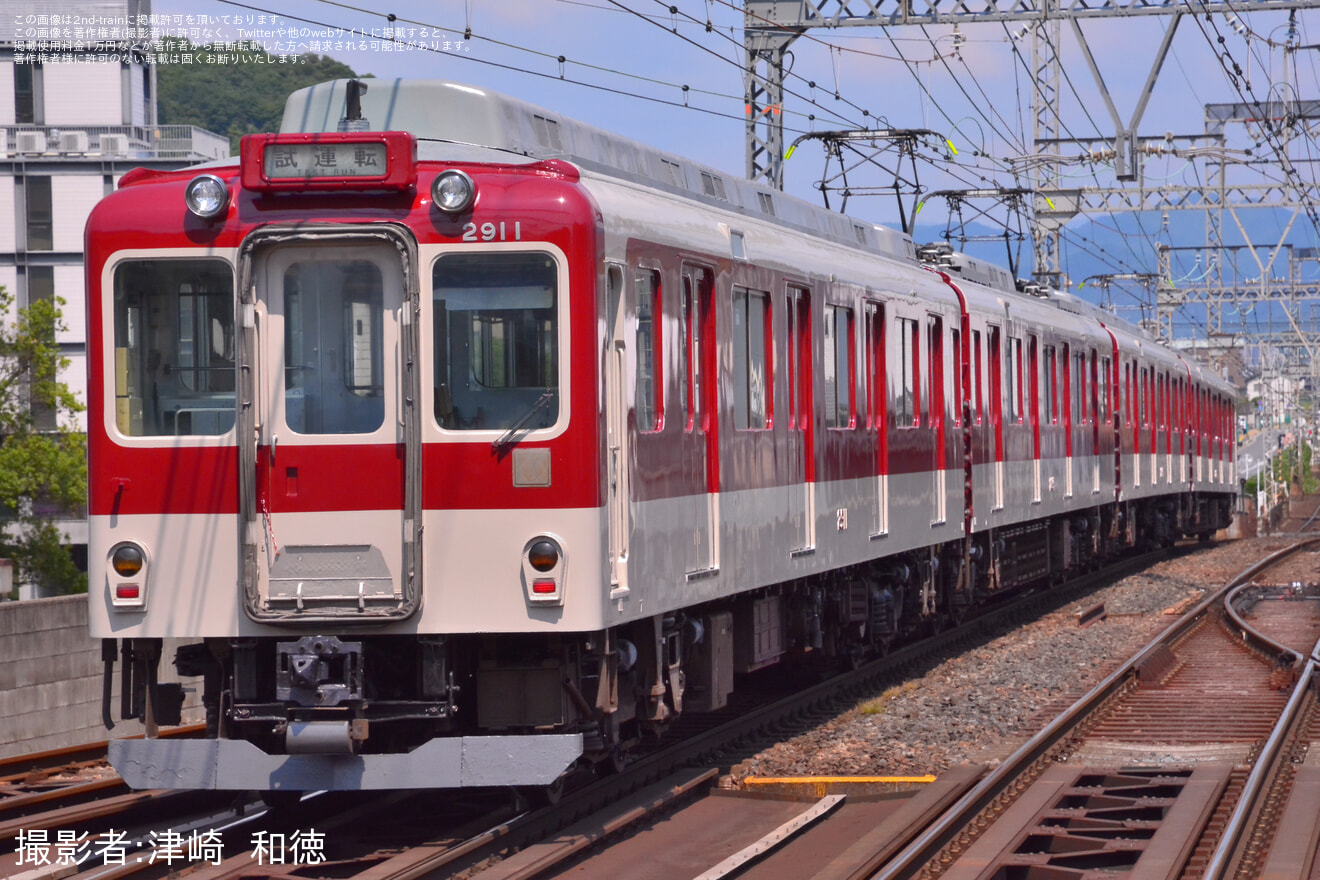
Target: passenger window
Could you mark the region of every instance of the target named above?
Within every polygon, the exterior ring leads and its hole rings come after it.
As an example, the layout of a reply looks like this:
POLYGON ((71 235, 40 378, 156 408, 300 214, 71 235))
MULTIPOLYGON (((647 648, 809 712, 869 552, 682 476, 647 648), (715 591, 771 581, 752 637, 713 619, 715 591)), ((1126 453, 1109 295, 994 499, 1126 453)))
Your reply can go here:
POLYGON ((962 346, 961 331, 957 329, 951 329, 950 334, 953 361, 950 366, 953 398, 952 402, 953 422, 955 426, 961 426, 963 422, 963 395, 961 362, 962 364, 962 346))
POLYGON ((1056 403, 1056 388, 1057 384, 1056 365, 1056 347, 1046 345, 1044 349, 1045 358, 1044 379, 1044 393, 1042 418, 1045 424, 1057 424, 1059 415, 1056 403))
POLYGON ((827 306, 824 310, 825 324, 824 328, 826 356, 824 364, 825 388, 826 426, 832 428, 849 428, 853 426, 854 418, 853 398, 855 385, 853 365, 854 360, 852 318, 851 310, 843 307, 827 306))
POLYGON ((235 420, 235 306, 232 268, 221 260, 153 260, 123 262, 115 269, 114 296, 114 364, 115 424, 124 436, 221 435, 231 430, 235 420))
POLYGON ((1010 410, 1010 421, 1020 424, 1023 422, 1023 398, 1022 385, 1023 375, 1022 352, 1022 343, 1020 338, 1009 337, 1009 356, 1007 389, 1008 393, 1010 410))
POLYGON ((974 400, 975 424, 979 426, 984 422, 983 356, 981 331, 975 329, 972 333, 974 400))
POLYGON ((866 303, 867 366, 866 373, 870 398, 867 414, 867 425, 885 431, 885 419, 887 391, 886 386, 886 343, 883 306, 875 303, 866 303))
POLYGON ((557 269, 555 261, 545 253, 451 253, 438 258, 433 270, 434 397, 436 418, 440 427, 451 430, 504 430, 517 425, 530 430, 555 424, 559 415, 559 390, 557 310, 557 269))
POLYGON ((896 411, 896 426, 901 427, 911 427, 919 424, 919 395, 918 388, 919 366, 919 334, 918 321, 914 319, 899 318, 896 322, 898 331, 900 368, 898 396, 896 411))
POLYGON ((770 347, 769 295, 736 287, 733 292, 733 332, 734 404, 735 428, 742 430, 767 428, 770 420, 769 391, 771 387, 770 361, 768 354, 770 347))
POLYGON ((654 432, 663 428, 663 382, 660 355, 663 351, 659 316, 662 314, 660 276, 656 270, 639 269, 635 278, 636 316, 636 410, 637 430, 643 432, 654 432))
MULTIPOLYGON (((1113 366, 1110 358, 1102 358, 1099 363, 1098 378, 1098 399, 1100 420, 1102 424, 1109 425, 1111 414, 1111 397, 1112 393, 1111 382, 1113 366)), ((1093 354, 1093 369, 1095 362, 1095 358, 1093 354)))

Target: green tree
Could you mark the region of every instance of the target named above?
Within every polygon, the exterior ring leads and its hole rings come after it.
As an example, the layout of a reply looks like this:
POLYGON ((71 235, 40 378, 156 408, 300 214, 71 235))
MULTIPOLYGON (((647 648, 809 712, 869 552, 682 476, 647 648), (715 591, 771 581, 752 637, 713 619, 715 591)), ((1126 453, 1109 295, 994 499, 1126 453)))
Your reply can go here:
POLYGON ((195 45, 186 39, 170 37, 153 47, 157 56, 165 55, 168 61, 157 65, 158 118, 162 124, 190 124, 228 136, 235 154, 243 134, 278 131, 285 103, 290 92, 328 80, 358 76, 351 68, 331 58, 310 53, 293 56, 272 56, 254 41, 222 46, 195 45))
POLYGON ((15 312, 13 295, 0 286, 0 552, 14 559, 16 579, 75 592, 86 592, 86 575, 79 572, 62 543, 62 536, 48 517, 61 511, 70 516, 84 507, 87 493, 86 439, 80 434, 62 428, 46 429, 42 425, 67 423, 84 408, 58 376, 69 364, 54 339, 65 327, 60 310, 65 301, 40 299, 15 312))

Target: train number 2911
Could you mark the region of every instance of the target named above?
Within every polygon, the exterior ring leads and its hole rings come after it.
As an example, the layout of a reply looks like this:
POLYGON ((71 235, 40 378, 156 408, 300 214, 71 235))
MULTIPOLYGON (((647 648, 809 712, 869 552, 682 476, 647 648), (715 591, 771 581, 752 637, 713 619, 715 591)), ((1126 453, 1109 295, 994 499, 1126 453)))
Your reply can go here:
POLYGON ((509 237, 505 222, 501 220, 498 224, 491 222, 482 223, 479 227, 475 222, 469 222, 464 225, 462 240, 466 242, 485 241, 504 241, 508 240, 521 241, 520 221, 515 221, 512 225, 512 238, 509 237))

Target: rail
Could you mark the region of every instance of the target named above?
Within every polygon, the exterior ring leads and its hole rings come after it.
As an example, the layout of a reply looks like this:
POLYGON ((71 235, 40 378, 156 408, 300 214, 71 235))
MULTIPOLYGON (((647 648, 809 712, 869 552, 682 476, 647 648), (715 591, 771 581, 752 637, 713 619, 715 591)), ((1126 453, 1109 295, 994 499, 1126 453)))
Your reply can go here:
POLYGON ((1303 549, 1320 543, 1318 537, 1297 542, 1270 555, 1249 567, 1221 588, 1209 594, 1177 621, 1169 626, 1125 664, 1106 678, 1022 746, 976 785, 936 822, 919 835, 878 873, 874 875, 874 880, 894 880, 911 875, 923 865, 935 859, 940 850, 965 826, 998 797, 1032 764, 1062 742, 1079 721, 1116 694, 1163 645, 1195 624, 1229 593, 1279 561, 1303 549))

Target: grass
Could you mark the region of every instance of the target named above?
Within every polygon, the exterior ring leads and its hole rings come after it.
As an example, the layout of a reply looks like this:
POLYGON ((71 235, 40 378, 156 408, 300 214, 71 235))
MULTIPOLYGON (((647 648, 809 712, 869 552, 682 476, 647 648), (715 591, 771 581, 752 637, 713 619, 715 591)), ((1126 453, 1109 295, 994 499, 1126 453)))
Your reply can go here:
POLYGON ((914 680, 887 689, 877 698, 865 702, 859 705, 856 710, 860 715, 869 716, 882 714, 887 710, 888 704, 898 697, 918 689, 919 683, 914 680))

